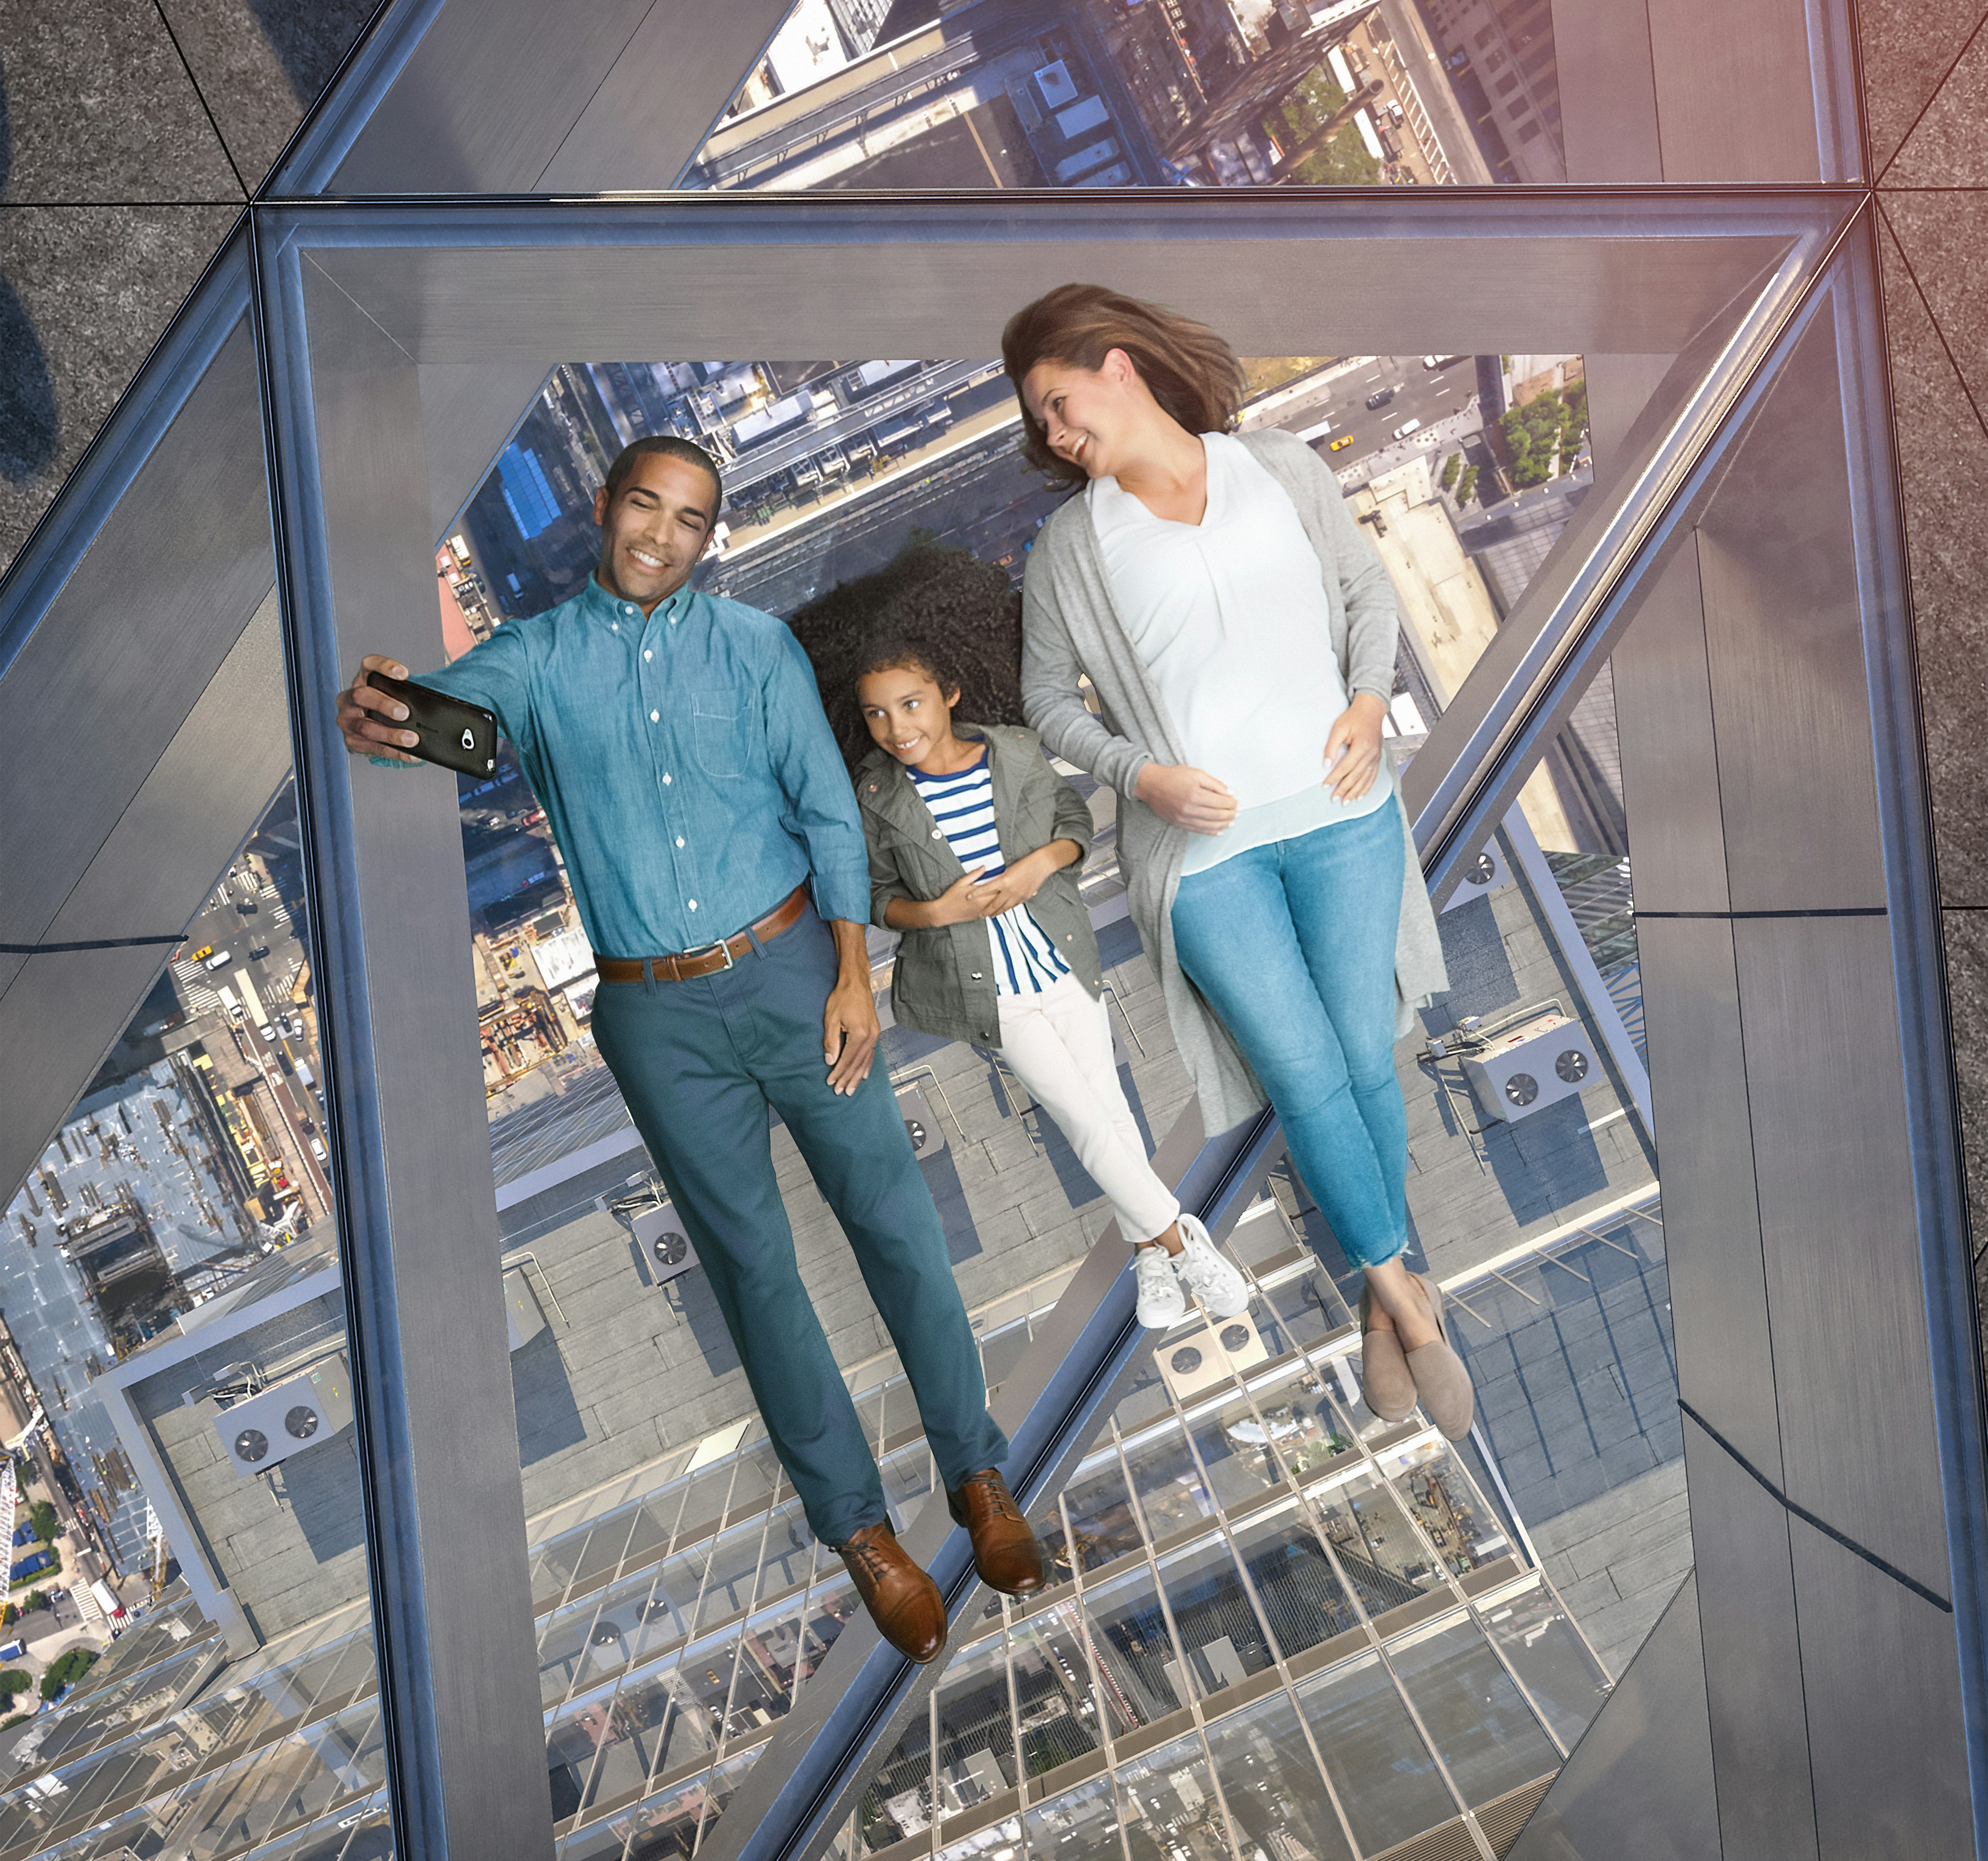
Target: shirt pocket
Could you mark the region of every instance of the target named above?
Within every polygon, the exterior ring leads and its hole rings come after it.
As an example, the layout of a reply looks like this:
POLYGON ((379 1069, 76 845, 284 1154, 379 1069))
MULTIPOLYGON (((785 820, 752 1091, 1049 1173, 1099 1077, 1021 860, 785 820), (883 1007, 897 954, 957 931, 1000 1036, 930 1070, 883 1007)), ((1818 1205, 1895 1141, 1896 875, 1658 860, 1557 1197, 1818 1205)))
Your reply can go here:
POLYGON ((691 695, 694 748, 699 764, 708 776, 719 779, 738 777, 743 772, 742 733, 736 699, 729 694, 709 693, 691 695))

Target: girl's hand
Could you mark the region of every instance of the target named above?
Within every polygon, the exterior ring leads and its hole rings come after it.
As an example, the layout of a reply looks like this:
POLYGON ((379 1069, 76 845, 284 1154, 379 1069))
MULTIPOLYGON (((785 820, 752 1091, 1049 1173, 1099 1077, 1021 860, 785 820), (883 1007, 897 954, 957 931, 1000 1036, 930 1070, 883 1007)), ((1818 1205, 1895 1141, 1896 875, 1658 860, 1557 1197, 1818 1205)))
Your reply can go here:
POLYGON ((1326 740, 1324 758, 1327 771, 1324 783, 1337 800, 1346 804, 1359 800, 1371 789, 1381 764, 1381 722, 1386 713, 1386 705, 1375 695, 1364 692, 1356 695, 1345 711, 1333 722, 1326 740))
POLYGON ((978 902, 980 915, 992 916, 1026 903, 1035 896, 1050 871, 1055 869, 1040 849, 1009 864, 1000 875, 976 885, 973 895, 978 902))
POLYGON ((927 924, 934 927, 970 921, 989 915, 984 903, 984 894, 979 888, 981 868, 976 867, 968 871, 942 894, 921 908, 927 924))

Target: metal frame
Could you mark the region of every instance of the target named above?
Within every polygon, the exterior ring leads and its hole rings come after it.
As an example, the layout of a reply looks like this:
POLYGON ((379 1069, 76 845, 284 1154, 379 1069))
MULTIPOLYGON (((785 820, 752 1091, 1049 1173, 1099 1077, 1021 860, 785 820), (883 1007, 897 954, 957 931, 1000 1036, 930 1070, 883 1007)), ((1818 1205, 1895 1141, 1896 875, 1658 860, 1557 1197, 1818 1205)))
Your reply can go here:
MULTIPOLYGON (((1863 171, 1847 90, 1848 20, 1822 0, 1808 9, 1819 186, 799 198, 672 196, 610 204, 485 198, 327 201, 320 194, 363 137, 425 41, 468 0, 407 0, 384 9, 162 340, 57 503, 0 582, 0 675, 29 635, 244 313, 252 310, 261 368, 397 1840, 400 1853, 505 1853, 542 1812, 536 1710, 509 1713, 467 1752, 463 1687, 477 1705, 512 1687, 500 1643, 529 1634, 503 1547, 466 1580, 451 1559, 506 1531, 475 1508, 458 1529, 420 1477, 441 1437, 398 1339, 422 1320, 432 1277, 395 1233, 434 1207, 387 1143, 397 968, 408 939, 378 915, 386 824, 360 790, 323 713, 339 648, 330 517, 341 490, 319 441, 324 318, 396 276, 434 295, 450 276, 422 252, 498 247, 563 263, 576 247, 764 254, 901 266, 932 244, 1004 249, 1024 279, 1033 254, 1080 249, 1129 287, 1207 306, 1246 347, 1288 325, 1302 296, 1313 325, 1332 315, 1358 348, 1361 319, 1385 317, 1397 340, 1418 277, 1454 275, 1466 257, 1555 243, 1586 260, 1585 335, 1563 293, 1501 292, 1486 278, 1462 309, 1419 301, 1428 346, 1519 347, 1540 329, 1592 353, 1677 348, 1679 363, 1601 486, 1458 696, 1404 783, 1437 890, 1501 815, 1693 519, 1795 344, 1824 316, 1834 316, 1844 381, 1891 937, 1977 1843, 1988 1854, 1988 1509, 1984 1509, 1979 1342, 1967 1254, 1894 464, 1865 188, 1827 184, 1863 171), (1702 271, 1746 251, 1742 268, 1691 313, 1601 258, 1662 242, 1675 272, 1702 286, 1702 271), (1351 284, 1321 295, 1328 248, 1358 246, 1368 263, 1351 284), (1247 277, 1256 251, 1290 262, 1284 278, 1247 277)), ((719 1860, 822 1852, 864 1757, 937 1677, 911 1675, 864 1625, 816 1677, 705 1846, 719 1860)), ((1137 1345, 1128 1278, 1095 1260, 1074 1281, 1054 1319, 1003 1387, 1025 1505, 1057 1489, 1108 1409, 1137 1345)), ((1178 1128, 1171 1164, 1212 1227, 1232 1219, 1275 1159, 1268 1118, 1208 1144, 1178 1128)), ((569 306, 526 305, 521 328, 401 329, 401 368, 464 362, 499 338, 555 360, 572 340, 569 306)), ((930 296, 894 307, 830 294, 809 320, 908 331, 931 316, 930 296)), ((913 1534, 944 1589, 962 1600, 972 1580, 962 1541, 942 1518, 913 1534)), ((506 1363, 495 1285, 459 1361, 472 1376, 506 1363)), ((478 1449, 486 1477, 494 1441, 516 1473, 507 1392, 483 1417, 478 1449)), ((459 1164, 465 1134, 448 1111, 415 1126, 459 1164)), ((421 925, 447 926, 446 897, 422 905, 421 925)))

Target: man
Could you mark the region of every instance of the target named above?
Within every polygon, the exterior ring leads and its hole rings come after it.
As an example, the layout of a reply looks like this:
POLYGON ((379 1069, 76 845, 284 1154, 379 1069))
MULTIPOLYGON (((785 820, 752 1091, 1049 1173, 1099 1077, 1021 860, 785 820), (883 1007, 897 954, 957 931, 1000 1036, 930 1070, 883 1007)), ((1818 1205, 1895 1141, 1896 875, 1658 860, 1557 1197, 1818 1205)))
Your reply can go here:
MULTIPOLYGON (((1041 1587, 1040 1555, 998 1470, 1008 1444, 988 1413, 977 1348, 951 1269, 945 1237, 886 1078, 871 1070, 879 1034, 865 947, 869 868, 856 803, 802 650, 778 619, 687 588, 722 502, 714 462, 683 440, 638 439, 616 458, 594 502, 602 553, 585 591, 552 610, 510 624, 422 684, 490 709, 517 752, 560 847, 600 979, 592 1012, 595 1038, 698 1252, 775 1447, 819 1538, 839 1551, 885 1636, 914 1661, 931 1661, 945 1646, 945 1612, 936 1586, 896 1544, 874 1457, 802 1281, 773 1165, 766 1107, 779 1111, 844 1230, 907 1372, 955 1521, 969 1530, 982 1580, 1012 1595, 1041 1587)), ((407 675, 393 661, 370 655, 339 703, 338 724, 352 753, 406 763, 405 706, 368 684, 367 674, 407 675)))

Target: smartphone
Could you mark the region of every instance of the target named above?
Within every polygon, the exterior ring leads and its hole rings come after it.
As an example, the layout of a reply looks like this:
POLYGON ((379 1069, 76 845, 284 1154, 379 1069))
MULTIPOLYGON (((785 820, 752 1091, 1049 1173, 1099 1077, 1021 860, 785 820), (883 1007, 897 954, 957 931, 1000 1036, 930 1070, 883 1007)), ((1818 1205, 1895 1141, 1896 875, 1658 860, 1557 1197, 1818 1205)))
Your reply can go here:
POLYGON ((494 773, 497 730, 495 716, 489 710, 467 703, 413 682, 396 679, 374 671, 366 674, 367 684, 407 706, 408 716, 397 726, 415 730, 420 741, 404 753, 460 773, 481 777, 494 773))

